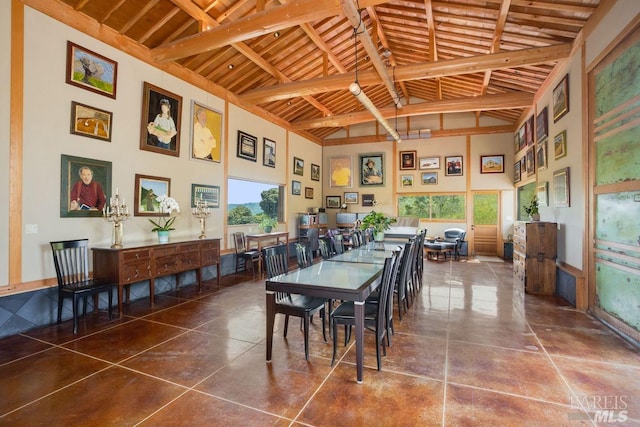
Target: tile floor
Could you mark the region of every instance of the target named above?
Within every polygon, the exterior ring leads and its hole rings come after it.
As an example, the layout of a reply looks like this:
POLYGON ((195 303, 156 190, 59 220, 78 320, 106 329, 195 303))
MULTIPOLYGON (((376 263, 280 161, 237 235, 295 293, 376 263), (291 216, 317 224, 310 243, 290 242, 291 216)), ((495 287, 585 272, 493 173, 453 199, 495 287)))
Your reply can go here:
POLYGON ((511 264, 472 260, 425 262, 424 288, 401 322, 396 319, 396 331, 381 370, 377 372, 373 339, 367 332, 364 385, 355 383, 355 345, 340 346, 339 362, 331 368, 331 343, 323 343, 319 319, 311 328, 310 362, 304 360, 302 335, 296 321, 291 322, 288 339, 281 338, 282 316, 278 316, 272 363, 265 362, 265 301, 263 280, 252 280, 249 275, 225 276, 220 287, 208 283, 200 294, 193 285, 157 297, 154 309, 144 299, 127 305, 124 317, 109 321, 106 313, 90 314, 82 320, 78 336, 73 336, 70 321, 0 340, 0 425, 91 425, 288 426, 519 426, 640 425, 640 352, 591 317, 575 311, 559 298, 527 295, 524 302, 514 302, 511 264))

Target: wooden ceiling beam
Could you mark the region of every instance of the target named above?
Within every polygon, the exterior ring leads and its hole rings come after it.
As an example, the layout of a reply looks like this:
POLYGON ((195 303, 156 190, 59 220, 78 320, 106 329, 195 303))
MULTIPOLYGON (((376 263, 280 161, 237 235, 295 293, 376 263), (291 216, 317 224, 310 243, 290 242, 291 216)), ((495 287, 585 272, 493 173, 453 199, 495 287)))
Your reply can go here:
MULTIPOLYGON (((379 110, 383 117, 387 118, 402 117, 441 113, 453 113, 520 108, 532 106, 534 94, 526 92, 517 92, 515 93, 458 98, 446 100, 411 104, 398 109, 394 107, 380 108, 379 110)), ((371 114, 366 110, 357 112, 329 117, 291 122, 292 129, 299 130, 332 127, 342 127, 371 121, 371 114)))
MULTIPOLYGON (((395 69, 395 77, 397 81, 409 81, 481 72, 491 69, 503 69, 550 62, 555 62, 568 58, 571 51, 571 44, 562 44, 545 47, 526 49, 511 52, 507 52, 441 61, 434 63, 428 63, 400 66, 395 69)), ((288 83, 248 91, 240 95, 239 99, 243 105, 254 105, 297 97, 348 89, 355 77, 355 73, 347 73, 338 75, 288 83)), ((359 71, 359 81, 362 86, 381 84, 381 80, 374 70, 359 71)))

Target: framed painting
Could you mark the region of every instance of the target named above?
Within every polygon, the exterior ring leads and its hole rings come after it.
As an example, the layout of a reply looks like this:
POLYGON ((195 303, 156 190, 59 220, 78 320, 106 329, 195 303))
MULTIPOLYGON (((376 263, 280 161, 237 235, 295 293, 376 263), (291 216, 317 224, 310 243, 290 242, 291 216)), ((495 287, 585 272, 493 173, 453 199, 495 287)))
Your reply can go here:
POLYGON ((256 162, 257 158, 257 138, 254 136, 239 130, 238 129, 237 152, 237 157, 245 159, 256 162))
POLYGON ((313 199, 314 197, 314 189, 311 187, 305 187, 305 198, 308 199, 313 199))
POLYGON ((345 192, 344 195, 344 202, 347 204, 357 204, 359 200, 359 193, 357 192, 345 192))
POLYGON ((426 185, 437 184, 438 182, 438 172, 423 172, 421 176, 422 184, 426 185))
POLYGON ((539 142, 546 138, 548 135, 548 109, 546 106, 536 117, 536 141, 539 142))
POLYGON ((297 175, 303 176, 304 174, 304 160, 294 156, 293 161, 293 173, 297 175))
POLYGON ((170 192, 171 178, 159 177, 139 174, 135 174, 135 191, 134 216, 158 216, 169 215, 160 213, 159 208, 159 202, 155 199, 162 195, 171 196, 170 192))
POLYGON ((463 156, 446 156, 445 159, 445 166, 446 164, 445 175, 448 176, 463 176, 463 156))
POLYGON ((341 156, 339 157, 333 157, 329 159, 329 171, 330 187, 352 187, 352 156, 341 156))
POLYGON ((414 179, 413 175, 401 175, 401 186, 404 187, 412 187, 413 185, 414 179))
POLYGON ((141 128, 140 149, 179 157, 180 145, 180 135, 179 131, 181 123, 181 119, 182 97, 165 90, 144 81, 143 86, 142 121, 141 128))
POLYGON ((61 158, 60 201, 60 217, 101 217, 107 202, 107 196, 111 197, 112 162, 72 156, 62 154, 61 158))
POLYGON ((320 166, 315 164, 311 164, 311 180, 316 181, 320 181, 320 166))
POLYGON ((117 77, 117 71, 118 63, 108 58, 76 44, 70 41, 67 41, 66 83, 112 98, 116 99, 117 77))
POLYGON ((520 143, 519 132, 515 132, 514 135, 514 153, 517 153, 520 149, 520 143))
POLYGON ((520 182, 522 177, 521 172, 521 163, 522 162, 518 161, 514 164, 514 183, 520 182))
POLYGON ((70 130, 71 134, 79 135, 111 142, 112 121, 113 113, 93 107, 73 101, 71 103, 71 113, 70 130))
POLYGON ((359 156, 360 164, 360 185, 365 186, 380 186, 384 185, 384 172, 383 168, 384 162, 384 153, 374 153, 372 154, 362 154, 359 156))
POLYGON ((275 168, 276 164, 276 142, 267 138, 263 138, 263 165, 270 167, 275 168))
POLYGON ((534 135, 534 129, 533 127, 534 123, 534 119, 533 115, 529 117, 525 123, 525 135, 526 145, 529 146, 533 145, 535 140, 534 135))
POLYGON ((191 108, 192 125, 191 144, 191 155, 193 159, 198 159, 213 162, 221 162, 221 149, 223 118, 222 113, 212 109, 202 104, 193 101, 191 108))
POLYGON ((196 208, 196 200, 200 199, 206 202, 207 207, 214 208, 220 208, 220 187, 211 185, 199 184, 192 184, 191 189, 191 208, 196 208))
POLYGON ((543 170, 547 168, 547 140, 540 142, 539 141, 536 147, 536 161, 538 170, 543 170))
POLYGON ((362 199, 362 206, 365 207, 371 207, 375 206, 375 195, 373 194, 363 194, 362 199))
POLYGON ((526 168, 528 176, 535 174, 536 170, 535 169, 535 152, 534 147, 531 147, 527 150, 526 155, 526 168))
POLYGON ((293 180, 292 183, 292 195, 301 195, 301 183, 302 182, 293 180))
POLYGON ((556 122, 565 115, 569 112, 569 74, 566 74, 560 82, 556 86, 553 91, 553 113, 554 123, 556 122))
POLYGON ((339 209, 341 206, 341 197, 339 196, 326 196, 326 207, 329 208, 335 208, 339 209))
POLYGON ((525 148, 527 144, 526 145, 525 126, 524 124, 519 128, 518 132, 518 136, 520 147, 519 145, 519 150, 521 150, 525 148))
POLYGON ((548 206, 548 182, 544 182, 537 186, 537 197, 539 205, 544 206, 548 206))
POLYGON ((567 131, 565 130, 558 134, 554 138, 554 155, 555 161, 559 159, 566 156, 567 152, 567 131))
POLYGON ((440 169, 440 159, 439 155, 434 157, 423 157, 419 159, 419 169, 421 170, 440 169))
POLYGON ((570 207, 570 192, 569 167, 567 167, 562 169, 555 171, 553 175, 553 185, 554 203, 554 207, 570 207))
POLYGON ((398 154, 400 154, 400 170, 416 170, 416 161, 417 151, 402 151, 398 154))
POLYGON ((504 155, 488 155, 480 157, 480 171, 482 174, 495 173, 504 173, 504 155))

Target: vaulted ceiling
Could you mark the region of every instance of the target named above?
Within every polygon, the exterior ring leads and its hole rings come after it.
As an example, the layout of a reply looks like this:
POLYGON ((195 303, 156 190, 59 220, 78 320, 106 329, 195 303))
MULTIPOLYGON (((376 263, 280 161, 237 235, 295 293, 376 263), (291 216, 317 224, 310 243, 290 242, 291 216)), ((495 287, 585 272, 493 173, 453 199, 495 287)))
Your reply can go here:
MULTIPOLYGON (((320 143, 338 130, 356 124, 376 121, 349 91, 349 85, 357 80, 368 96, 386 118, 469 111, 515 124, 533 102, 534 94, 557 65, 569 57, 574 41, 599 5, 599 0, 196 0, 45 0, 60 7, 67 20, 79 19, 108 27, 121 37, 118 43, 137 44, 146 49, 152 61, 162 64, 173 63, 198 80, 206 79, 212 86, 229 92, 228 98, 247 108, 264 111, 265 115, 320 143)), ((24 0, 37 8, 44 0, 24 0)))

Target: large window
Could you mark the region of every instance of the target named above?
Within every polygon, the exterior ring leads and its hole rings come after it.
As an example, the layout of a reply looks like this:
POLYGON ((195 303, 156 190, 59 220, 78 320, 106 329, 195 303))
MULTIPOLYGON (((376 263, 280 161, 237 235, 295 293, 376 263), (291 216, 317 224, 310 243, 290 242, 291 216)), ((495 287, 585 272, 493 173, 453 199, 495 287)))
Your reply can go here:
POLYGON ((255 224, 260 223, 265 216, 277 219, 279 222, 283 222, 284 188, 282 185, 230 178, 228 180, 228 202, 227 206, 228 212, 228 225, 255 224))
POLYGON ((464 220, 466 211, 465 194, 459 194, 453 193, 445 194, 439 193, 428 194, 424 194, 399 196, 398 216, 409 216, 432 220, 464 220))

